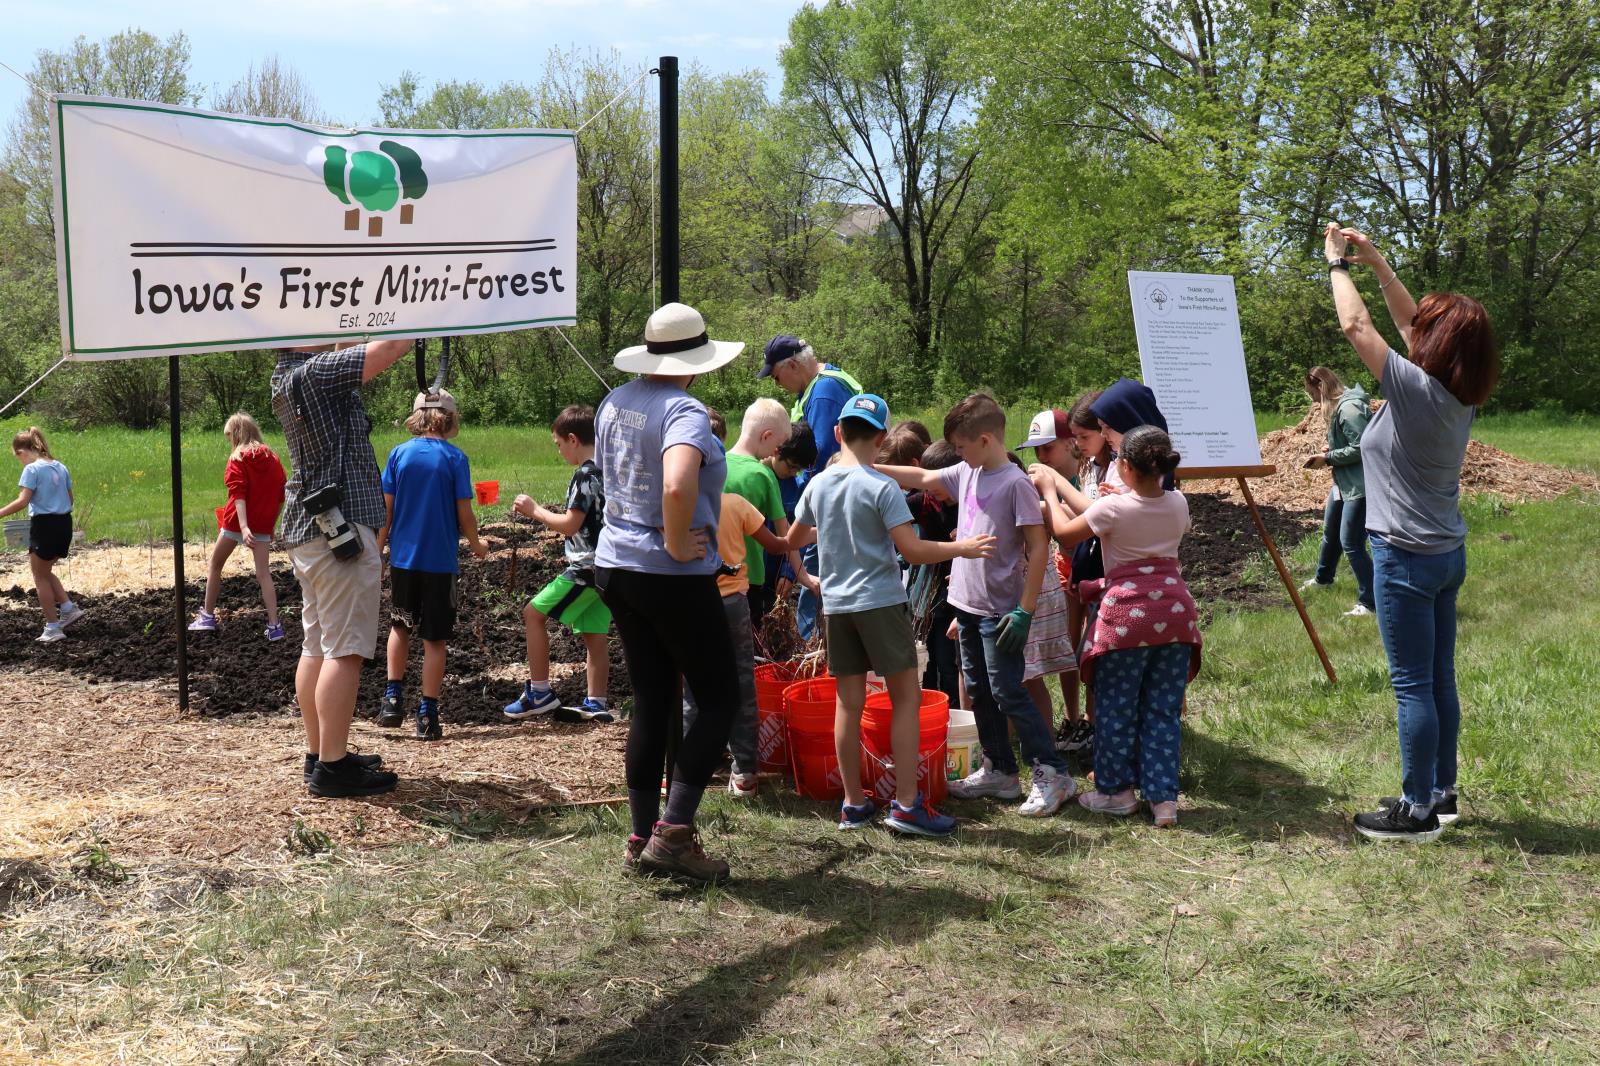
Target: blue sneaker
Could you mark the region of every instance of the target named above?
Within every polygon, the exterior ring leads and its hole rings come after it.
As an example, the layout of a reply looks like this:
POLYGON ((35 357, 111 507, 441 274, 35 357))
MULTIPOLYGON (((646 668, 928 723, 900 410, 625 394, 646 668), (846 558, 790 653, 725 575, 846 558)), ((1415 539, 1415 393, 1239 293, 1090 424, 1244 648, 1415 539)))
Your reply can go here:
POLYGON ((889 813, 885 821, 887 828, 902 833, 935 837, 942 837, 952 835, 956 828, 956 818, 940 814, 925 802, 923 795, 919 792, 911 808, 904 808, 896 801, 891 801, 889 813))
POLYGON ((877 813, 877 809, 872 799, 868 797, 864 805, 857 807, 846 804, 841 806, 840 816, 838 826, 839 830, 855 830, 870 826, 874 817, 877 813))
POLYGON ((591 697, 585 697, 580 706, 580 710, 588 721, 604 723, 611 723, 615 721, 614 714, 606 703, 591 697))
POLYGON ((517 699, 503 708, 503 714, 510 719, 521 719, 545 714, 560 706, 560 700, 550 687, 537 694, 530 683, 525 683, 523 691, 517 699))

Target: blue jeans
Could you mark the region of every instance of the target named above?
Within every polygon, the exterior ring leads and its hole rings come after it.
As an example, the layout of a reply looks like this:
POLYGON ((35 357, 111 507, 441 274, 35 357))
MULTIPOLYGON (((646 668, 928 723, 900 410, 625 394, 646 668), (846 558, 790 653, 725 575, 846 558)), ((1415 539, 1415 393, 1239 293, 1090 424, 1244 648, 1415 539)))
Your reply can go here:
POLYGON ((1460 710, 1455 677, 1456 610, 1457 596, 1466 574, 1465 546, 1437 555, 1418 554, 1392 545, 1375 532, 1371 537, 1378 625, 1388 660, 1396 699, 1404 800, 1425 807, 1433 803, 1436 793, 1455 789, 1460 710))
POLYGON ((1095 662, 1094 687, 1096 706, 1094 758, 1096 789, 1111 795, 1139 785, 1143 798, 1151 804, 1178 800, 1180 746, 1180 717, 1192 654, 1189 644, 1167 644, 1107 652, 1095 662))
POLYGON ((1366 497, 1341 500, 1334 489, 1330 491, 1326 502, 1320 554, 1314 579, 1320 584, 1330 585, 1334 582, 1337 565, 1341 551, 1347 558, 1358 587, 1358 602, 1370 609, 1375 607, 1373 596, 1373 564, 1367 550, 1366 513, 1366 497))
POLYGON ((994 640, 1000 617, 982 617, 957 609, 961 666, 983 753, 996 772, 1009 775, 1018 773, 1018 764, 1008 730, 1008 723, 1015 730, 1024 758, 1031 765, 1044 764, 1064 774, 1069 772, 1065 758, 1056 750, 1051 732, 1023 685, 1024 663, 1022 650, 1008 654, 999 650, 994 640))
MULTIPOLYGON (((797 631, 802 640, 810 640, 816 630, 820 605, 819 598, 803 587, 799 592, 796 608, 797 631)), ((818 557, 816 544, 801 550, 801 561, 806 571, 814 576, 818 573, 818 557)))

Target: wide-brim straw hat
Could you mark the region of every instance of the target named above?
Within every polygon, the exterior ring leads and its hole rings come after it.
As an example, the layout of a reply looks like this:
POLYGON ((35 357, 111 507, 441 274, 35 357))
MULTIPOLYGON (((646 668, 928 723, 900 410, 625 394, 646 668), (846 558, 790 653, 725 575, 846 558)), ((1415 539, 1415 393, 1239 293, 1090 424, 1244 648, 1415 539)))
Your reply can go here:
POLYGON ((667 303, 651 314, 645 328, 646 344, 624 348, 614 357, 614 366, 619 370, 630 373, 675 376, 704 374, 728 364, 743 351, 745 343, 708 340, 704 319, 697 310, 681 303, 667 303))

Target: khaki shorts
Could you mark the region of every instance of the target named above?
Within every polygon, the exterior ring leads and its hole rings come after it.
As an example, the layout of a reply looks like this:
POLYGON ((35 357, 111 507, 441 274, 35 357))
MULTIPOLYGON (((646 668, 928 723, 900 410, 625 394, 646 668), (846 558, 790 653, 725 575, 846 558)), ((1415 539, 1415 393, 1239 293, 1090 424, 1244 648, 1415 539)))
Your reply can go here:
POLYGON ((865 675, 871 670, 886 678, 917 666, 916 647, 907 604, 899 604, 864 611, 825 615, 828 667, 835 677, 865 675))
POLYGON ((355 524, 364 551, 353 561, 342 561, 334 557, 326 539, 320 536, 288 550, 302 595, 303 657, 331 659, 355 655, 370 659, 375 656, 379 626, 381 593, 381 562, 374 529, 355 524))

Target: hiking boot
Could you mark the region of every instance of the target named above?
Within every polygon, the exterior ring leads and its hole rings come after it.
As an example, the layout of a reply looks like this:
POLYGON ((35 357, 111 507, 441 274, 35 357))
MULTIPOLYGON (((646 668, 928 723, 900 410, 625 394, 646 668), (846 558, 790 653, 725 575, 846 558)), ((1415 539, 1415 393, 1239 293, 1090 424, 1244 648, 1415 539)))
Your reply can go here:
MULTIPOLYGON (((1453 792, 1438 800, 1433 805, 1432 812, 1438 819, 1441 825, 1451 825, 1459 819, 1458 799, 1457 794, 1453 792)), ((1389 810, 1401 802, 1399 797, 1385 797, 1380 799, 1378 808, 1380 812, 1389 810)))
POLYGON ((1443 831, 1437 814, 1431 811, 1423 818, 1416 818, 1409 803, 1396 803, 1381 811, 1357 814, 1353 820, 1356 831, 1371 839, 1417 842, 1428 842, 1436 839, 1443 831))
POLYGON ((743 800, 752 799, 757 795, 758 787, 758 776, 753 773, 730 773, 728 783, 728 791, 733 798, 743 800))
POLYGON ((398 782, 397 774, 362 765, 348 756, 332 764, 317 760, 307 788, 312 795, 329 798, 342 798, 382 794, 393 790, 398 782))
POLYGON ((637 875, 640 871, 640 862, 641 856, 648 842, 647 838, 630 833, 625 846, 623 861, 624 872, 637 875))
POLYGON ((985 758, 978 769, 964 779, 949 783, 949 793, 952 798, 961 799, 993 797, 1005 800, 1019 799, 1022 793, 1017 773, 1003 774, 994 770, 989 759, 985 758))
POLYGON ((281 622, 276 622, 268 625, 264 631, 264 635, 267 641, 272 642, 282 641, 285 635, 281 622))
POLYGON ((900 833, 933 837, 948 837, 956 831, 956 821, 954 817, 937 812, 925 800, 924 796, 919 792, 910 809, 901 806, 897 800, 891 801, 889 813, 885 820, 886 828, 900 833))
POLYGON ((71 626, 85 615, 86 611, 75 603, 70 603, 59 609, 58 618, 60 626, 64 629, 71 626))
POLYGON ((639 870, 647 875, 680 879, 701 883, 721 883, 729 877, 729 866, 725 861, 708 857, 701 846, 696 829, 691 825, 674 825, 658 822, 650 839, 640 855, 639 870))
POLYGON ((869 795, 862 806, 841 805, 838 828, 847 831, 869 827, 877 811, 875 804, 869 795))
POLYGON ((60 623, 46 623, 41 633, 35 640, 40 643, 52 643, 64 640, 66 635, 60 623))
POLYGON ((1035 765, 1032 786, 1028 799, 1017 809, 1020 815, 1032 817, 1045 817, 1057 813, 1065 803, 1077 793, 1077 786, 1072 776, 1047 765, 1035 765))
POLYGON ((430 708, 419 707, 415 720, 415 735, 418 740, 433 741, 442 740, 442 729, 440 722, 437 706, 430 708))
MULTIPOLYGON (((360 754, 351 752, 347 754, 347 758, 355 761, 357 765, 373 769, 380 767, 382 762, 382 756, 375 754, 360 754)), ((307 752, 304 759, 303 782, 309 785, 318 757, 307 752)))
POLYGON ((376 724, 383 727, 397 727, 405 720, 405 714, 401 706, 399 697, 385 693, 380 700, 379 710, 376 717, 376 724))
POLYGON ((219 629, 219 624, 215 615, 202 609, 197 614, 187 627, 190 632, 213 632, 219 629))
POLYGON ((547 687, 536 693, 531 683, 525 683, 523 690, 517 699, 504 707, 502 712, 506 717, 516 720, 546 714, 560 706, 560 700, 551 689, 547 687))

